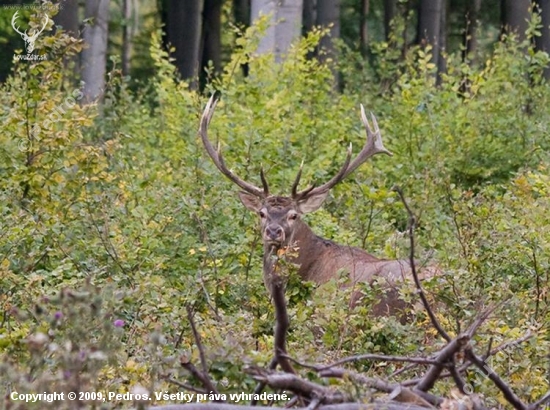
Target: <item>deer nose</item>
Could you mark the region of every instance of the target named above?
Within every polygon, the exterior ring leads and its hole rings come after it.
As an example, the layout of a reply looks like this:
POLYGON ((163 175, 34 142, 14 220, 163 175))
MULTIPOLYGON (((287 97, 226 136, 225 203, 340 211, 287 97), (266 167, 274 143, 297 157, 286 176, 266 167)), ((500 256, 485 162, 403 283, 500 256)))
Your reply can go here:
POLYGON ((283 235, 283 231, 281 227, 279 226, 267 226, 265 231, 266 237, 272 240, 278 240, 282 239, 283 235))

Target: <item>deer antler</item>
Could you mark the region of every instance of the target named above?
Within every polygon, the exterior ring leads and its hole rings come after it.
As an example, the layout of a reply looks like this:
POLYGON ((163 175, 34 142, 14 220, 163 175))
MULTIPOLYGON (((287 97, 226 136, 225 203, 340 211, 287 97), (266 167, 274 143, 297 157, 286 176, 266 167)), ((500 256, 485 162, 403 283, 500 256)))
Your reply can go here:
POLYGON ((201 118, 199 131, 205 149, 220 172, 245 191, 260 198, 266 198, 269 194, 269 188, 262 168, 260 174, 263 187, 262 189, 241 179, 226 167, 221 152, 221 147, 219 143, 216 151, 212 145, 208 138, 207 131, 216 106, 219 100, 214 92, 210 98, 205 108, 201 118))
POLYGON ((45 28, 48 23, 49 19, 47 15, 46 14, 44 23, 42 27, 39 32, 34 33, 32 37, 36 39, 40 33, 41 34, 44 30, 45 28))
POLYGON ((22 36, 25 36, 26 34, 26 30, 23 34, 16 25, 16 21, 18 16, 18 12, 20 11, 16 11, 13 16, 12 19, 11 23, 13 28, 16 32, 22 36))
POLYGON ((367 134, 367 139, 365 144, 362 149, 354 160, 350 162, 352 146, 348 147, 346 158, 339 172, 335 175, 326 183, 318 187, 311 186, 301 192, 297 192, 297 188, 301 177, 302 170, 301 166, 292 188, 292 196, 294 200, 300 200, 310 196, 326 193, 350 174, 357 168, 371 157, 380 153, 384 153, 391 156, 393 154, 384 147, 381 137, 381 135, 376 118, 371 112, 371 117, 374 129, 370 127, 363 105, 361 103, 361 118, 367 134))

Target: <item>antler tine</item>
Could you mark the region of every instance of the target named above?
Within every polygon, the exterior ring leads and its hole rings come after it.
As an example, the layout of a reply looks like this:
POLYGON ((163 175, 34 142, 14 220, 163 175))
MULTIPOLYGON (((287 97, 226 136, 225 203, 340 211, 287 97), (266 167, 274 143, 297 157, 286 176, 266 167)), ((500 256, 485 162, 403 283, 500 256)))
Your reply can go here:
MULTIPOLYGON (((294 199, 301 199, 307 196, 326 192, 333 188, 337 184, 347 175, 347 170, 350 164, 352 149, 352 145, 350 144, 347 150, 347 154, 344 163, 341 168, 336 175, 324 184, 318 187, 310 186, 305 190, 292 195, 294 199)), ((297 181, 295 181, 296 187, 299 180, 297 177, 297 181)), ((299 174, 301 177, 301 168, 299 174)), ((294 186, 293 189, 294 192, 294 186)))
POLYGON ((370 112, 374 130, 370 127, 365 111, 364 106, 360 103, 361 113, 361 119, 366 131, 367 140, 362 150, 352 162, 349 167, 346 176, 350 174, 369 158, 377 154, 382 153, 392 156, 393 154, 384 147, 379 127, 376 118, 372 112, 370 112))
POLYGON ((219 100, 214 92, 210 98, 204 110, 201 118, 199 131, 204 147, 219 171, 243 190, 260 198, 265 198, 268 194, 268 189, 262 169, 261 175, 264 188, 263 190, 241 179, 226 167, 221 152, 221 148, 218 144, 218 150, 214 149, 208 137, 208 127, 213 116, 216 105, 219 100))
POLYGON ((11 24, 12 22, 12 26, 17 33, 21 35, 25 35, 26 34, 26 30, 25 33, 23 33, 20 31, 18 25, 16 28, 16 21, 18 17, 18 12, 20 11, 16 11, 13 16, 12 19, 11 24))
MULTIPOLYGON (((295 193, 299 177, 293 187, 293 198, 302 198, 306 196, 323 193, 329 190, 350 174, 368 159, 373 156, 380 153, 384 153, 391 156, 393 154, 384 147, 381 137, 381 135, 376 118, 371 112, 371 118, 374 130, 370 126, 363 106, 361 103, 361 119, 366 131, 367 136, 367 140, 364 146, 355 159, 350 164, 351 152, 351 144, 350 144, 345 162, 338 173, 330 180, 326 183, 318 187, 314 188, 313 186, 299 193, 295 193)), ((301 177, 301 168, 299 174, 301 177)))

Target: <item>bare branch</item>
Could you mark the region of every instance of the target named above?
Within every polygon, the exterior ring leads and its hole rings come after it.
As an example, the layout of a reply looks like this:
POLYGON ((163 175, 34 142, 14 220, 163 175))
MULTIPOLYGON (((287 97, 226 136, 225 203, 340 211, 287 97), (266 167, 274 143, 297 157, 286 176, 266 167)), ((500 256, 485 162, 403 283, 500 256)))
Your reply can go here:
POLYGON ((420 297, 432 324, 442 338, 443 337, 447 342, 451 342, 451 338, 439 323, 428 302, 420 282, 417 272, 414 258, 415 250, 415 245, 414 232, 416 225, 416 219, 406 200, 400 187, 396 186, 393 188, 398 194, 409 215, 409 228, 410 251, 409 260, 414 281, 420 297))
POLYGON ((466 357, 484 374, 488 377, 503 394, 505 398, 515 409, 520 410, 527 410, 528 408, 511 389, 508 384, 503 381, 483 360, 474 353, 471 347, 465 349, 466 357))

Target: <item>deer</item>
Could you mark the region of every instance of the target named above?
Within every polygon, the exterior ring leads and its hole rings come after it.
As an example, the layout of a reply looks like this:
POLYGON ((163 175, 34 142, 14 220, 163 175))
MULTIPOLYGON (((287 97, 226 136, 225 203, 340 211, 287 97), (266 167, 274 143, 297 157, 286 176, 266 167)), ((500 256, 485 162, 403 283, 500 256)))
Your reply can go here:
MULTIPOLYGON (((269 291, 274 257, 280 255, 287 255, 288 261, 297 266, 297 273, 303 281, 311 281, 318 285, 322 285, 332 279, 337 279, 342 271, 350 277, 342 286, 355 286, 362 282, 370 284, 380 280, 386 289, 385 295, 371 307, 371 314, 377 316, 394 315, 407 306, 398 296, 400 285, 412 268, 409 260, 390 260, 378 258, 357 247, 342 245, 316 235, 313 231, 302 219, 302 215, 316 211, 321 207, 331 189, 343 180, 370 158, 378 154, 393 155, 383 144, 376 117, 371 113, 372 128, 369 123, 363 105, 360 105, 361 119, 367 135, 365 145, 352 161, 352 145, 348 147, 346 157, 340 169, 330 180, 319 186, 312 185, 300 191, 299 186, 303 168, 303 162, 292 185, 290 196, 271 195, 263 169, 260 170, 261 188, 240 178, 226 166, 221 151, 220 143, 216 150, 208 138, 208 129, 219 99, 214 93, 210 98, 201 116, 199 133, 206 152, 221 173, 241 189, 238 194, 243 205, 259 217, 264 251, 263 260, 265 284, 269 291)), ((350 305, 355 306, 362 296, 361 291, 353 291, 350 305)), ((421 280, 433 276, 434 270, 427 269, 419 275, 421 280)))

